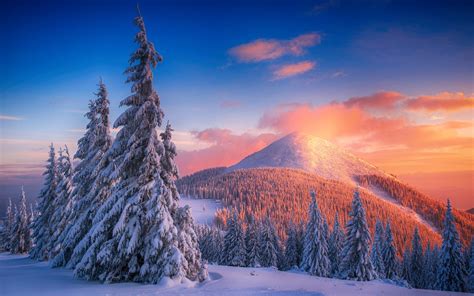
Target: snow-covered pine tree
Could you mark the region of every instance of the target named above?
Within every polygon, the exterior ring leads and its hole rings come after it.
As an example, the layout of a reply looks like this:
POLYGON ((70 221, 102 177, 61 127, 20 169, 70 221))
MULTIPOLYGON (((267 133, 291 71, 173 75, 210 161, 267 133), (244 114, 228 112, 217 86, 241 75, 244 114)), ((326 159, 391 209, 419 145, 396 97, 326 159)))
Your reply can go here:
POLYGON ((210 262, 218 264, 221 260, 221 252, 224 248, 224 238, 220 229, 216 227, 212 227, 211 229, 212 241, 212 250, 214 250, 212 256, 210 256, 210 262))
POLYGON ((400 265, 400 269, 399 273, 402 277, 404 279, 409 283, 411 283, 411 254, 409 249, 407 248, 406 248, 403 254, 402 260, 400 265))
POLYGON ((384 269, 385 273, 384 277, 388 279, 397 279, 397 260, 395 247, 391 230, 390 222, 387 222, 384 233, 384 239, 382 243, 382 256, 384 264, 384 269))
POLYGON ((228 226, 227 232, 224 238, 224 247, 222 257, 222 262, 224 265, 235 266, 239 266, 243 267, 246 266, 246 260, 245 239, 241 221, 239 219, 235 211, 232 218, 228 220, 227 226, 228 226))
POLYGON ((245 236, 246 254, 246 265, 250 267, 260 267, 259 250, 259 241, 260 227, 259 222, 255 220, 253 216, 251 216, 245 236))
POLYGON ((30 222, 30 218, 28 213, 27 206, 26 195, 22 186, 21 190, 19 211, 18 211, 16 219, 15 232, 13 238, 16 242, 15 245, 15 249, 11 250, 12 253, 21 254, 28 253, 31 248, 31 241, 30 222))
POLYGON ((298 266, 298 235, 296 227, 294 223, 290 221, 290 223, 287 230, 287 238, 285 248, 285 257, 286 269, 288 270, 299 267, 298 266))
POLYGON ((469 266, 468 283, 468 291, 472 293, 474 293, 474 236, 471 240, 470 247, 470 262, 469 266))
POLYGON ((186 205, 186 206, 179 208, 176 213, 174 222, 178 230, 178 247, 181 251, 184 257, 185 263, 179 265, 180 270, 179 270, 178 274, 180 278, 185 278, 202 281, 208 277, 207 268, 202 263, 199 248, 197 236, 194 230, 194 224, 190 207, 186 205))
POLYGON ((335 276, 340 272, 339 268, 341 261, 342 251, 344 240, 344 233, 339 223, 338 212, 336 212, 334 220, 334 226, 328 241, 328 256, 331 263, 331 275, 335 276))
POLYGON ((424 258, 423 251, 421 243, 421 239, 417 228, 416 226, 413 234, 412 245, 411 257, 410 262, 411 280, 410 284, 415 288, 424 288, 424 270, 423 266, 424 258))
MULTIPOLYGON (((132 95, 122 100, 121 106, 129 106, 119 117, 114 124, 115 128, 122 127, 111 147, 104 156, 107 166, 104 171, 113 185, 109 196, 99 209, 94 218, 93 226, 84 239, 91 239, 92 243, 74 272, 77 276, 88 279, 96 279, 107 282, 124 281, 133 281, 151 283, 157 283, 165 277, 178 281, 183 280, 185 276, 191 280, 198 280, 193 275, 204 274, 202 270, 190 272, 184 276, 183 272, 190 271, 190 266, 197 266, 188 262, 189 256, 179 249, 180 241, 178 234, 179 230, 173 219, 177 215, 177 202, 172 192, 161 177, 162 172, 161 157, 165 157, 165 148, 158 135, 156 129, 162 125, 163 112, 160 107, 160 99, 153 86, 153 77, 152 70, 162 59, 155 49, 153 44, 148 40, 143 18, 139 16, 134 19, 139 31, 134 38, 139 48, 131 55, 129 68, 124 72, 128 74, 127 82, 132 84, 132 95)), ((197 247, 191 252, 199 252, 197 247)))
POLYGON ((18 208, 15 204, 13 214, 14 217, 13 222, 11 229, 9 246, 10 248, 10 252, 14 254, 18 253, 18 251, 20 243, 20 236, 21 218, 19 213, 18 208))
POLYGON ((454 291, 463 292, 467 290, 465 281, 466 271, 463 263, 461 251, 461 245, 458 232, 456 228, 450 201, 448 198, 446 212, 444 222, 444 226, 442 235, 443 239, 442 245, 440 253, 439 272, 437 280, 437 285, 438 289, 448 291, 454 291))
POLYGON ((352 279, 360 281, 366 281, 375 279, 376 275, 370 257, 370 233, 367 225, 365 213, 359 194, 359 190, 355 190, 352 205, 352 210, 349 215, 350 219, 347 224, 346 229, 346 237, 343 248, 343 257, 341 265, 341 278, 352 279))
POLYGON ((53 231, 52 237, 50 239, 49 252, 50 250, 49 258, 53 258, 53 264, 55 260, 55 257, 63 248, 61 239, 65 229, 67 227, 69 220, 69 216, 72 211, 72 207, 71 194, 73 186, 72 183, 72 178, 73 170, 70 158, 68 147, 65 145, 64 150, 60 149, 59 151, 58 164, 58 172, 56 194, 56 199, 54 205, 54 211, 51 217, 50 223, 53 231))
POLYGON ((385 270, 384 263, 382 254, 383 248, 383 241, 384 237, 383 228, 382 224, 380 220, 376 220, 376 226, 375 230, 373 244, 372 243, 371 257, 372 263, 376 272, 377 272, 379 278, 384 278, 386 273, 385 274, 385 270))
POLYGON ((1 242, 0 250, 3 251, 9 251, 11 250, 10 245, 11 238, 13 225, 15 220, 13 208, 11 199, 9 199, 9 200, 6 212, 6 218, 2 230, 1 228, 0 237, 1 239, 0 244, 1 242))
POLYGON ((437 279, 439 271, 440 258, 440 254, 438 245, 435 245, 432 250, 431 255, 431 264, 430 269, 433 273, 432 275, 432 279, 430 282, 429 289, 437 290, 438 289, 437 284, 437 279))
POLYGON ((435 276, 436 269, 433 269, 433 263, 432 263, 434 259, 433 256, 433 250, 432 250, 430 242, 428 242, 424 254, 423 272, 424 276, 423 283, 424 281, 424 288, 427 289, 433 289, 433 285, 436 281, 436 274, 435 276))
POLYGON ((71 268, 77 265, 92 242, 90 238, 85 236, 92 227, 92 221, 98 209, 105 199, 109 196, 112 183, 107 174, 106 168, 109 163, 107 159, 103 157, 107 150, 110 148, 112 140, 110 135, 109 118, 109 102, 107 89, 101 78, 99 84, 95 99, 89 102, 89 111, 84 115, 89 121, 86 127, 86 132, 82 138, 78 140, 78 149, 73 157, 80 161, 74 169, 73 181, 74 187, 71 194, 72 210, 68 218, 69 222, 61 239, 63 246, 61 252, 57 255, 53 261, 53 266, 62 266, 66 265, 71 268))
POLYGON ((328 277, 330 274, 331 268, 328 253, 328 245, 325 232, 324 219, 318 207, 316 199, 316 195, 314 191, 311 191, 311 197, 312 199, 309 210, 309 220, 306 227, 305 232, 303 253, 302 268, 310 274, 315 276, 328 277))
POLYGON ((54 230, 51 228, 50 221, 55 209, 54 206, 56 199, 57 177, 57 168, 55 152, 53 144, 51 143, 49 155, 45 172, 43 174, 45 178, 44 184, 39 196, 38 213, 32 224, 33 247, 30 253, 31 258, 39 260, 47 260, 49 253, 49 242, 54 230))
POLYGON ((280 254, 279 240, 274 226, 270 219, 266 218, 263 222, 261 227, 260 242, 259 254, 260 262, 261 266, 266 267, 278 267, 279 252, 280 254))

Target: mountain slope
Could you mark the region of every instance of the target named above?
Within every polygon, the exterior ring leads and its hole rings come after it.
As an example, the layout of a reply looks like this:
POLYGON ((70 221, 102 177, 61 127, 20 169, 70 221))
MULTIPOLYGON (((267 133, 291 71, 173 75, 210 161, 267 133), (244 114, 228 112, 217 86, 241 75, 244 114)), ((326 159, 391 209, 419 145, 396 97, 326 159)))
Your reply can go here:
POLYGON ((243 169, 263 167, 282 167, 299 169, 316 174, 324 178, 354 183, 354 177, 358 175, 370 175, 374 174, 388 176, 383 171, 359 158, 338 146, 333 144, 326 140, 306 134, 300 133, 292 133, 272 143, 263 149, 248 156, 238 163, 228 168, 228 171, 233 171, 239 169, 243 169))
MULTIPOLYGON (((345 222, 350 209, 350 202, 356 186, 361 186, 360 191, 366 207, 369 225, 373 232, 376 219, 391 221, 399 254, 409 245, 414 228, 418 226, 424 244, 430 241, 436 244, 440 243, 440 232, 443 224, 445 205, 423 194, 341 148, 322 139, 302 134, 291 134, 276 141, 265 148, 247 157, 235 165, 228 168, 217 168, 205 170, 182 178, 177 183, 179 192, 191 197, 220 199, 225 208, 239 210, 241 219, 245 219, 252 215, 258 218, 271 217, 283 239, 287 225, 291 221, 297 223, 306 221, 309 202, 309 190, 316 190, 322 210, 331 225, 337 211, 345 222)), ((465 212, 453 210, 463 244, 467 245, 474 234, 474 216, 465 212)), ((220 211, 217 222, 224 223, 229 213, 225 211, 220 211)))

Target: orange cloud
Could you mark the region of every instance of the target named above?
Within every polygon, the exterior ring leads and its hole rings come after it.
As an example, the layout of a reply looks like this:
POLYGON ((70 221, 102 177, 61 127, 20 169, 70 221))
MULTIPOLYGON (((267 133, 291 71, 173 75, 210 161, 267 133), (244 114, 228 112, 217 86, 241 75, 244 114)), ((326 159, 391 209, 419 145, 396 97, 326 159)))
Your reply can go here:
POLYGON ((276 80, 290 77, 302 74, 309 71, 313 69, 316 65, 314 62, 308 61, 305 61, 293 64, 285 65, 279 68, 273 72, 274 78, 276 80))
POLYGON ((276 59, 285 55, 296 55, 296 56, 304 54, 306 48, 316 45, 320 43, 321 36, 316 33, 307 33, 309 34, 304 34, 290 40, 263 39, 259 39, 252 42, 240 45, 229 50, 229 54, 233 56, 242 62, 260 62, 260 61, 276 59))
POLYGON ((406 100, 405 106, 410 110, 421 111, 419 110, 434 111, 445 111, 449 112, 458 111, 464 109, 470 109, 474 108, 474 95, 467 96, 462 92, 453 93, 449 92, 443 92, 433 96, 422 96, 412 99, 406 100))
POLYGON ((211 128, 198 132, 193 132, 196 140, 211 144, 211 146, 203 149, 192 151, 179 151, 177 158, 177 163, 180 169, 180 174, 185 175, 202 169, 220 166, 229 166, 239 161, 246 156, 263 148, 275 140, 277 136, 273 134, 266 134, 254 135, 247 133, 238 135, 226 129, 211 128))
POLYGON ((356 97, 351 98, 344 102, 345 105, 349 107, 359 107, 363 109, 377 109, 386 110, 393 109, 397 103, 404 99, 406 97, 398 92, 392 91, 386 92, 378 92, 370 96, 356 97))

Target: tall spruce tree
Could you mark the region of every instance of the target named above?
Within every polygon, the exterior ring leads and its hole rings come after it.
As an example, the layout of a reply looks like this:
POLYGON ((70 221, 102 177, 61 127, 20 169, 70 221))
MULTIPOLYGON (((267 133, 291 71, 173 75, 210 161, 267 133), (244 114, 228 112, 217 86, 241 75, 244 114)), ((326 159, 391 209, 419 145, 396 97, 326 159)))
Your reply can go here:
POLYGON ((266 267, 277 267, 280 252, 279 241, 275 228, 273 224, 269 218, 266 218, 263 222, 261 228, 261 232, 259 246, 259 258, 261 266, 266 267))
POLYGON ((343 244, 344 242, 344 233, 339 223, 338 212, 336 212, 334 220, 334 224, 333 229, 329 238, 328 245, 328 256, 331 263, 331 274, 334 276, 340 273, 340 269, 339 271, 341 261, 343 244))
POLYGON ((463 292, 467 290, 465 281, 466 271, 463 263, 461 251, 461 245, 458 232, 456 228, 451 206, 450 200, 447 201, 447 207, 444 222, 444 226, 442 235, 443 239, 440 255, 439 273, 437 280, 437 287, 441 290, 463 292))
POLYGON ((259 267, 260 265, 259 251, 260 245, 259 246, 260 231, 261 227, 260 226, 259 221, 255 221, 254 217, 251 216, 247 229, 245 236, 246 254, 246 265, 250 267, 259 267))
POLYGON ((382 224, 380 220, 376 220, 376 226, 375 230, 373 244, 372 243, 371 257, 372 263, 377 274, 379 278, 385 278, 385 270, 382 252, 383 252, 383 241, 384 237, 383 228, 382 224))
POLYGON ((191 280, 203 280, 206 272, 200 262, 189 262, 201 258, 196 244, 184 244, 183 236, 187 236, 186 241, 193 240, 189 232, 192 227, 183 226, 182 222, 189 224, 193 221, 178 211, 177 197, 163 179, 162 157, 167 157, 163 143, 158 136, 157 129, 162 124, 163 112, 160 106, 160 99, 153 86, 153 77, 152 70, 162 59, 148 39, 143 19, 140 15, 134 19, 139 31, 134 38, 139 48, 130 56, 130 65, 125 72, 128 76, 127 81, 132 84, 132 95, 122 100, 121 105, 128 107, 113 124, 115 128, 121 127, 111 147, 103 156, 105 167, 102 172, 113 185, 106 199, 97 211, 93 221, 93 226, 83 239, 90 239, 91 243, 75 270, 77 276, 88 279, 96 279, 107 282, 126 281, 133 281, 149 283, 157 283, 165 277, 180 280, 187 278, 191 280), (179 247, 189 248, 184 250, 179 247))
POLYGON ((432 250, 430 242, 428 242, 425 251, 424 255, 423 270, 424 277, 423 282, 424 280, 424 286, 423 288, 429 289, 433 289, 433 285, 436 281, 436 269, 433 268, 433 250, 432 250))
POLYGON ((325 231, 324 220, 317 204, 315 192, 311 191, 311 197, 312 199, 309 210, 309 219, 305 231, 303 255, 302 264, 302 268, 310 274, 316 276, 329 277, 331 268, 328 254, 328 245, 325 231))
POLYGON ((390 223, 388 221, 385 228, 383 244, 382 251, 382 255, 384 264, 385 278, 390 279, 397 279, 397 263, 396 250, 394 244, 390 223))
POLYGON ((27 208, 26 196, 22 186, 21 190, 19 210, 15 213, 14 225, 11 238, 12 242, 11 244, 12 246, 11 252, 17 254, 21 254, 28 253, 31 247, 30 219, 27 208))
POLYGON ((12 230, 15 220, 13 208, 11 199, 9 199, 7 208, 6 213, 6 218, 2 230, 1 228, 0 237, 0 244, 1 242, 0 249, 2 251, 9 251, 11 250, 10 246, 12 230))
POLYGON ((343 257, 341 265, 341 278, 352 279, 360 281, 366 281, 375 279, 376 275, 370 257, 370 233, 367 225, 365 213, 359 194, 359 190, 355 190, 352 205, 352 210, 349 215, 350 219, 347 224, 346 229, 346 237, 343 248, 343 257))
POLYGON ((228 222, 228 229, 226 234, 224 238, 224 245, 222 261, 223 265, 235 266, 239 266, 243 267, 246 266, 246 260, 245 239, 242 224, 238 217, 236 211, 228 222))
POLYGON ((412 245, 411 257, 410 262, 410 273, 411 271, 410 284, 415 288, 424 288, 424 274, 423 261, 424 263, 423 251, 421 243, 421 239, 417 228, 416 226, 413 234, 412 245))
POLYGON ((57 181, 57 166, 55 152, 53 144, 50 147, 49 157, 47 162, 46 169, 43 175, 45 179, 44 184, 39 196, 39 203, 37 209, 38 213, 32 224, 33 246, 30 253, 31 258, 39 260, 47 260, 49 255, 50 250, 48 249, 51 236, 53 235, 53 230, 50 221, 53 215, 55 208, 57 181))
POLYGON ((72 183, 72 178, 73 170, 68 148, 65 145, 64 150, 60 149, 59 151, 58 164, 58 175, 57 180, 58 184, 56 190, 56 200, 54 206, 54 210, 50 222, 53 229, 53 233, 50 239, 48 248, 50 252, 49 258, 53 258, 53 263, 55 256, 62 250, 62 244, 61 237, 69 221, 69 214, 71 213, 72 203, 71 199, 72 183))
POLYGON ((108 158, 104 158, 105 154, 111 146, 112 140, 110 135, 109 112, 109 102, 107 89, 101 78, 98 87, 98 91, 94 94, 96 99, 89 101, 89 111, 84 115, 89 121, 86 127, 86 132, 82 138, 78 140, 78 149, 74 156, 79 162, 74 170, 73 181, 74 187, 71 195, 72 205, 72 209, 68 218, 69 222, 65 230, 61 239, 62 243, 62 250, 55 258, 53 262, 53 266, 62 266, 66 265, 71 268, 76 266, 92 243, 92 239, 86 236, 88 232, 92 227, 92 222, 98 209, 109 195, 112 184, 112 180, 108 177, 106 168, 110 170, 108 158))
POLYGON ((470 262, 469 266, 468 283, 468 291, 472 293, 474 293, 474 236, 471 240, 470 247, 470 262))
POLYGON ((403 254, 402 260, 400 266, 400 270, 399 272, 403 279, 404 279, 409 283, 411 283, 412 282, 411 277, 411 253, 409 249, 407 248, 406 248, 403 254))
POLYGON ((297 229, 294 223, 290 221, 290 225, 288 226, 287 233, 287 238, 285 248, 285 261, 286 269, 288 270, 299 267, 298 266, 298 233, 297 229))

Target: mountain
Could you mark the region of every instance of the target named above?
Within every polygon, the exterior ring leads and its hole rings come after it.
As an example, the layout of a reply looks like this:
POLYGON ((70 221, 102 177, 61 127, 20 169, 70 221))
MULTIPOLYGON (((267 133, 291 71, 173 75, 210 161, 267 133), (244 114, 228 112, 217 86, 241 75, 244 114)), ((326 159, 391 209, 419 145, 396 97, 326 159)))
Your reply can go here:
POLYGON ((468 213, 473 214, 474 214, 474 208, 472 208, 465 211, 468 213))
POLYGON ((342 148, 326 140, 306 134, 300 133, 292 133, 272 143, 263 149, 248 156, 236 164, 228 168, 228 171, 233 171, 239 169, 243 169, 265 167, 280 167, 300 169, 309 172, 313 173, 324 178, 353 183, 355 176, 362 175, 380 175, 390 177, 390 176, 374 166, 359 158, 342 148))
MULTIPOLYGON (((347 221, 354 189, 358 186, 366 209, 369 227, 373 231, 377 219, 391 222, 396 246, 399 254, 409 245, 415 226, 419 229, 423 244, 429 241, 438 245, 441 240, 440 232, 443 224, 445 205, 431 198, 383 171, 353 155, 349 152, 323 139, 302 134, 291 134, 284 137, 228 168, 221 167, 204 170, 182 178, 177 183, 178 191, 185 196, 220 199, 225 209, 217 212, 216 223, 224 225, 232 209, 237 209, 241 218, 245 220, 252 216, 258 219, 270 216, 283 240, 287 226, 291 222, 298 224, 306 222, 308 208, 310 201, 309 191, 314 189, 317 193, 319 206, 331 227, 334 215, 338 212, 343 224, 347 221)), ((474 234, 474 215, 454 209, 454 213, 462 241, 466 246, 474 234)))

